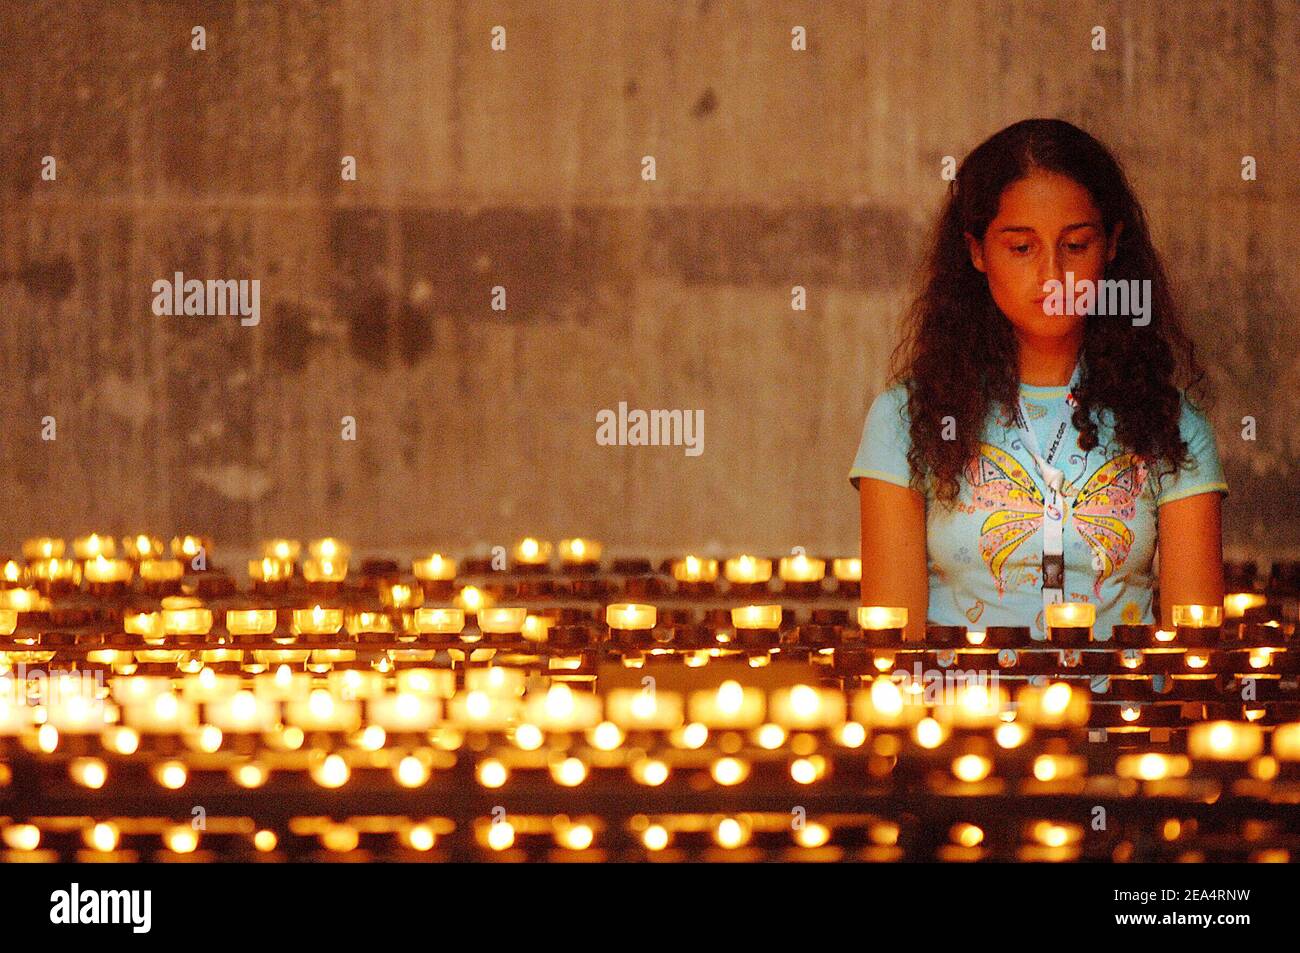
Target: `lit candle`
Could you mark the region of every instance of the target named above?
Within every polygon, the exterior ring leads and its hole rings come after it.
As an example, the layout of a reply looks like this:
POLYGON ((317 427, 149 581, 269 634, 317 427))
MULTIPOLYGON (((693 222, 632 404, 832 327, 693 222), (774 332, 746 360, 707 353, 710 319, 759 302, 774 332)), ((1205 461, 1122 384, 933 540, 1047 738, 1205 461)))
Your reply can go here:
POLYGON ((97 555, 84 563, 83 570, 83 578, 87 583, 108 584, 123 584, 129 582, 132 577, 134 570, 132 564, 128 560, 106 558, 102 555, 97 555))
POLYGON ((17 589, 0 589, 0 609, 12 609, 19 613, 45 611, 49 609, 49 601, 41 596, 37 590, 16 588, 17 589))
POLYGON ((381 604, 387 607, 399 609, 405 609, 416 608, 422 604, 424 597, 423 589, 404 583, 384 583, 380 585, 379 592, 381 604))
POLYGON ((543 566, 549 562, 552 552, 552 543, 544 541, 540 541, 531 537, 526 537, 515 546, 513 553, 514 560, 518 565, 534 567, 543 566))
POLYGON ((1224 607, 1220 605, 1174 605, 1172 612, 1175 628, 1216 628, 1222 625, 1224 607))
POLYGON ((143 534, 133 536, 126 536, 122 538, 123 548, 128 558, 138 561, 160 557, 164 550, 162 540, 143 534))
POLYGON ((327 676, 327 687, 334 696, 344 699, 370 699, 380 695, 384 692, 385 677, 383 673, 372 670, 343 669, 331 671, 327 676))
POLYGON ((465 729, 485 731, 494 730, 503 730, 511 726, 518 720, 521 703, 518 699, 491 695, 478 689, 455 694, 449 704, 449 719, 455 726, 465 729))
POLYGON ((161 612, 141 612, 131 613, 127 612, 123 618, 123 629, 125 633, 142 636, 147 641, 161 641, 165 634, 161 612))
POLYGON ((278 559, 274 557, 265 556, 259 560, 250 560, 248 564, 248 572, 250 580, 255 583, 276 583, 285 581, 291 578, 293 574, 293 565, 291 561, 278 559))
POLYGON ((637 689, 610 689, 606 699, 606 713, 609 720, 624 730, 672 730, 684 724, 684 701, 680 693, 664 691, 649 692, 637 689))
POLYGON ((490 601, 488 594, 474 586, 465 586, 457 593, 454 602, 467 613, 476 613, 488 605, 490 601))
POLYGON ((175 608, 164 608, 161 613, 164 633, 170 635, 205 635, 210 631, 213 620, 212 612, 208 608, 186 606, 175 608))
POLYGON ((27 571, 32 580, 47 582, 70 582, 74 584, 79 580, 79 564, 73 559, 47 558, 28 564, 27 571))
POLYGON ((771 720, 785 728, 814 729, 836 727, 845 721, 845 697, 839 690, 801 684, 786 688, 778 689, 771 694, 771 720))
POLYGON ((835 558, 832 563, 832 571, 834 576, 838 581, 856 583, 861 581, 861 558, 835 558))
POLYGON ((1187 739, 1188 751, 1192 758, 1213 761, 1246 761, 1258 755, 1263 749, 1264 740, 1261 726, 1249 723, 1221 721, 1200 722, 1189 727, 1187 739))
POLYGON ((310 692, 313 680, 310 673, 292 670, 286 663, 277 667, 274 672, 266 672, 254 676, 254 691, 258 696, 273 700, 305 699, 310 692))
POLYGON ((743 555, 727 560, 724 565, 724 576, 730 582, 740 584, 761 584, 770 580, 772 573, 772 560, 764 558, 759 558, 749 555, 743 555))
POLYGON ((1300 761, 1300 722, 1292 722, 1276 726, 1272 734, 1272 750, 1275 757, 1282 761, 1300 761))
POLYGON ((406 692, 394 694, 382 694, 371 698, 367 704, 368 722, 383 728, 387 731, 423 731, 434 727, 438 719, 440 707, 437 700, 427 695, 418 695, 406 692))
POLYGON ((1027 724, 1048 727, 1082 726, 1088 723, 1089 703, 1086 694, 1073 688, 1066 682, 1056 682, 1045 687, 1029 686, 1022 689, 1017 698, 1019 710, 1027 724))
POLYGON ((90 560, 100 557, 112 557, 115 553, 116 545, 114 539, 110 536, 102 536, 93 533, 73 540, 73 549, 75 557, 80 560, 90 560))
POLYGON ((617 603, 608 605, 606 609, 606 623, 611 630, 626 631, 643 631, 653 629, 657 622, 657 611, 656 606, 631 603, 617 603))
POLYGON ((329 731, 354 731, 360 726, 360 702, 337 698, 325 689, 315 689, 304 699, 291 699, 286 702, 286 723, 306 730, 329 731))
POLYGON ((1241 592, 1226 595, 1224 602, 1224 617, 1229 618, 1242 618, 1249 609, 1264 607, 1267 603, 1267 597, 1262 594, 1241 592))
POLYGON ((228 733, 250 733, 272 730, 280 718, 276 700, 264 695, 260 696, 251 691, 243 690, 208 702, 205 706, 205 721, 228 733))
POLYGON ((796 555, 782 558, 779 564, 779 576, 784 582, 799 583, 812 583, 821 581, 825 574, 825 560, 810 558, 801 552, 796 555))
POLYGON ((330 558, 312 558, 305 561, 303 565, 303 575, 305 580, 310 583, 329 583, 342 582, 346 577, 348 570, 348 563, 346 559, 330 558))
POLYGON ((184 563, 174 559, 165 559, 145 558, 140 563, 139 570, 141 579, 150 582, 171 582, 182 579, 184 573, 184 563))
POLYGON ((294 609, 292 615, 292 630, 294 634, 321 635, 329 635, 337 633, 343 626, 343 609, 324 609, 318 605, 310 609, 294 609))
POLYGON ((426 558, 413 560, 412 571, 415 577, 422 581, 449 581, 455 578, 457 570, 457 562, 453 559, 445 558, 439 554, 434 554, 426 558))
POLYGON ((525 699, 524 712, 525 720, 545 730, 560 731, 578 731, 593 727, 601 721, 601 701, 596 695, 584 692, 576 692, 567 684, 562 682, 551 685, 545 693, 533 693, 525 699))
POLYGON ((198 722, 196 704, 180 698, 168 690, 142 702, 123 705, 126 725, 139 731, 151 733, 173 733, 196 727, 198 722))
POLYGON ((599 564, 603 549, 603 545, 600 541, 580 538, 562 539, 559 548, 562 564, 573 566, 599 564))
POLYGON ((731 611, 732 624, 737 630, 778 630, 782 620, 782 605, 751 605, 741 607, 734 607, 731 611))
POLYGON ((501 666, 491 666, 466 669, 464 675, 466 692, 478 691, 494 696, 519 698, 524 692, 528 678, 523 670, 516 668, 508 668, 501 666))
POLYGON ((392 620, 386 613, 365 611, 352 611, 345 614, 345 625, 348 632, 353 635, 390 633, 394 631, 392 620))
POLYGON ((857 617, 859 627, 866 631, 900 631, 906 627, 908 620, 908 611, 906 607, 868 606, 858 606, 857 617))
POLYGON ((308 548, 310 556, 318 561, 347 563, 350 555, 350 546, 337 539, 329 537, 311 541, 308 548))
POLYGON ((176 558, 190 561, 202 551, 206 554, 210 554, 212 550, 211 539, 190 535, 185 535, 171 538, 170 545, 172 555, 176 558))
POLYGON ((6 608, 0 610, 0 635, 12 635, 16 629, 18 618, 17 610, 6 608))
POLYGON ((480 609, 477 615, 478 626, 483 633, 504 634, 517 634, 521 632, 527 615, 527 609, 522 607, 497 607, 480 609))
POLYGON ((29 563, 40 560, 57 559, 63 557, 65 550, 65 543, 63 539, 46 537, 36 537, 25 540, 22 544, 22 554, 29 563))
POLYGON ((718 571, 718 561, 714 559, 702 559, 693 555, 689 555, 672 563, 672 571, 675 581, 687 583, 710 583, 716 580, 718 571))
POLYGON ((1052 628, 1091 628, 1095 623, 1096 612, 1094 604, 1089 603, 1071 603, 1052 603, 1045 608, 1047 627, 1052 628))
POLYGON ((905 727, 918 723, 924 716, 926 710, 924 704, 914 704, 897 682, 887 676, 879 676, 872 681, 870 689, 855 692, 852 705, 853 715, 856 721, 868 726, 887 728, 905 727))
POLYGON ((427 607, 418 609, 414 612, 414 628, 417 634, 457 635, 463 630, 465 623, 465 611, 458 608, 435 608, 427 607))
POLYGON ((298 558, 301 551, 301 544, 298 540, 284 539, 273 539, 262 542, 262 554, 264 558, 279 562, 285 562, 294 563, 298 558))

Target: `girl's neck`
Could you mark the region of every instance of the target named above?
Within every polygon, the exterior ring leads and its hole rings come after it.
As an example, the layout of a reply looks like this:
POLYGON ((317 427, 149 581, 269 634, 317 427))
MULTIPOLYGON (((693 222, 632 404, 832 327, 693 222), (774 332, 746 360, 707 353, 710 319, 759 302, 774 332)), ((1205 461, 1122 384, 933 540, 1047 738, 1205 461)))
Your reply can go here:
POLYGON ((1064 386, 1068 384, 1078 359, 1082 343, 1082 330, 1079 334, 1056 338, 1032 338, 1018 335, 1019 378, 1021 383, 1033 386, 1064 386))

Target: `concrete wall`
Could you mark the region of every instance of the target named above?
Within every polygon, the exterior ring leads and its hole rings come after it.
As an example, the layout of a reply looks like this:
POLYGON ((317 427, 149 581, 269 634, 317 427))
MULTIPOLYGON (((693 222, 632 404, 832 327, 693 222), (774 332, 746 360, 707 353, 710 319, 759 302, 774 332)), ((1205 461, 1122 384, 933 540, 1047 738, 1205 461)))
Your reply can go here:
POLYGON ((1215 419, 1233 493, 1226 513, 1229 554, 1267 557, 1300 551, 1300 369, 1293 303, 1300 294, 1294 239, 1298 202, 1300 17, 1293 2, 811 2, 419 2, 415 0, 51 3, 2 0, 0 17, 0 548, 35 533, 204 531, 237 546, 271 534, 339 534, 366 548, 451 548, 580 533, 625 550, 857 551, 857 504, 845 475, 943 189, 938 167, 1017 118, 1054 114, 1080 123, 1113 145, 1133 175, 1219 388, 1215 419), (234 317, 154 317, 151 284, 180 270, 190 277, 260 279, 262 323, 243 328, 234 317), (704 452, 596 445, 595 414, 618 405, 705 410, 704 452), (358 181, 340 181, 340 156, 356 156, 358 181), (808 311, 790 311, 792 285, 808 288, 808 311), (808 52, 789 49, 794 24, 808 28, 808 52), (1258 181, 1241 181, 1242 155, 1258 158, 1258 181), (507 287, 507 312, 490 309, 491 286, 507 287), (1239 439, 1243 415, 1258 419, 1258 440, 1239 439), (1107 51, 1089 49, 1093 25, 1107 28, 1107 51), (641 180, 643 155, 656 157, 658 181, 641 180), (506 27, 507 51, 492 52, 490 30, 506 27), (41 181, 44 155, 57 157, 57 180, 41 181), (190 49, 192 26, 206 27, 206 51, 190 49), (356 418, 357 440, 340 439, 342 416, 356 418), (56 418, 57 440, 42 440, 43 417, 56 418))

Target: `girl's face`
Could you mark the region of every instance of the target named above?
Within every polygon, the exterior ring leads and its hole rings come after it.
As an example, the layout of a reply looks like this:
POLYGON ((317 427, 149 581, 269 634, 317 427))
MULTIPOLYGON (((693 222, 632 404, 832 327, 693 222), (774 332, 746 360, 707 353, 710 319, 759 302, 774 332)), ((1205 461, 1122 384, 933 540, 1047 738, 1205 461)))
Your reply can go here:
POLYGON ((1003 189, 997 215, 987 228, 982 241, 966 233, 972 264, 986 275, 993 300, 1015 328, 1018 338, 1049 339, 1081 335, 1085 314, 1048 314, 1044 303, 1049 293, 1044 284, 1054 278, 1064 286, 1059 299, 1065 309, 1065 298, 1069 291, 1065 273, 1072 272, 1076 288, 1082 280, 1101 281, 1106 263, 1114 258, 1122 223, 1118 223, 1109 239, 1104 233, 1101 215, 1087 190, 1071 178, 1056 173, 1036 171, 1003 189))

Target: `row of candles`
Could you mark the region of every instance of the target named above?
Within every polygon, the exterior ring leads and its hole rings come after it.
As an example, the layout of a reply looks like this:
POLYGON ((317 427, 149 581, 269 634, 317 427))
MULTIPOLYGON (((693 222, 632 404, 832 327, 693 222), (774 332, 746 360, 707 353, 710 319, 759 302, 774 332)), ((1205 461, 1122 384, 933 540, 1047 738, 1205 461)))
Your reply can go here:
MULTIPOLYGON (((802 684, 764 690, 729 679, 716 688, 688 692, 619 688, 600 694, 576 690, 562 680, 530 692, 525 671, 497 666, 465 670, 464 688, 457 689, 453 671, 438 669, 397 670, 391 683, 384 673, 355 669, 331 671, 323 680, 284 665, 249 679, 206 669, 179 677, 135 675, 113 677, 105 688, 65 674, 51 680, 42 704, 20 704, 0 695, 0 738, 35 733, 41 750, 54 751, 61 733, 90 735, 127 730, 134 751, 141 733, 156 734, 192 733, 203 750, 216 751, 223 734, 283 732, 285 726, 301 731, 359 733, 382 746, 385 732, 427 732, 445 726, 463 730, 510 732, 523 748, 534 751, 543 744, 543 732, 586 732, 594 747, 612 751, 633 731, 666 731, 681 748, 701 748, 713 730, 752 731, 760 748, 780 748, 791 731, 827 731, 844 747, 860 747, 870 730, 908 730, 921 748, 936 749, 955 732, 990 731, 1000 748, 1023 746, 1035 729, 1070 730, 1089 724, 1089 693, 1066 682, 1022 686, 1014 697, 998 683, 957 685, 949 702, 928 702, 918 689, 882 675, 853 691, 802 684)), ((1267 732, 1261 724, 1216 719, 1188 726, 1188 755, 1218 761, 1246 761, 1263 754, 1267 732)), ((1273 757, 1280 761, 1300 762, 1300 723, 1283 723, 1271 731, 1273 757)))

